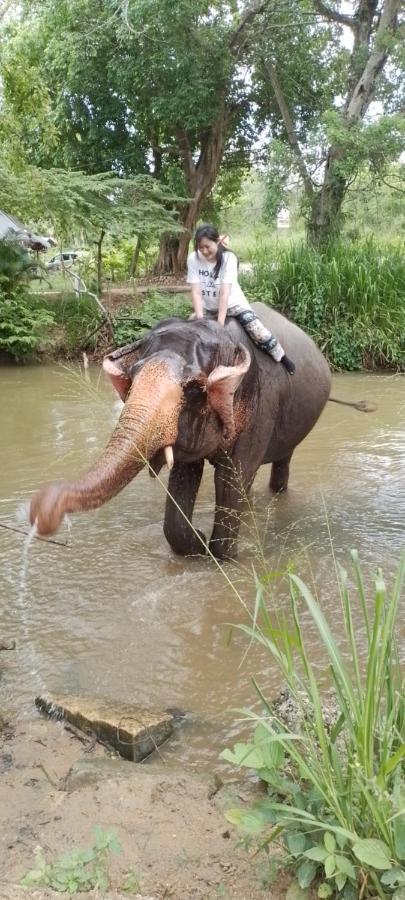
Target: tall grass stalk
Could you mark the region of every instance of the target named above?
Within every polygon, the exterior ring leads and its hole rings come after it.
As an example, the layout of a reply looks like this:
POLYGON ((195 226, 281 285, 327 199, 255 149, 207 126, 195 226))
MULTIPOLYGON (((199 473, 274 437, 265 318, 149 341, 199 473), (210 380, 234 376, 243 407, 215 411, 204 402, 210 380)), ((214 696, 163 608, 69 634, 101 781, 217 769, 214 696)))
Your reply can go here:
POLYGON ((264 711, 262 715, 248 710, 244 714, 256 725, 253 741, 223 752, 222 758, 235 764, 253 767, 268 785, 268 794, 247 817, 243 809, 228 812, 230 820, 256 832, 270 824, 284 830, 284 838, 301 887, 305 887, 318 875, 327 880, 319 896, 359 896, 353 890, 361 890, 361 896, 387 896, 396 891, 398 900, 405 885, 405 679, 402 673, 395 641, 395 633, 405 576, 405 553, 400 563, 394 586, 389 594, 380 570, 375 574, 373 603, 368 602, 357 553, 353 550, 351 555, 357 598, 353 600, 347 572, 339 567, 339 592, 342 605, 345 643, 349 652, 347 662, 341 648, 342 635, 337 640, 318 602, 303 581, 294 573, 289 576, 292 628, 281 627, 277 616, 269 614, 260 584, 256 586, 256 606, 252 625, 239 625, 240 629, 267 649, 271 659, 278 667, 296 708, 296 727, 288 724, 255 683, 264 711), (323 649, 333 690, 333 725, 325 718, 325 703, 305 635, 302 612, 310 614, 323 649))
POLYGON ((274 254, 262 248, 257 251, 253 261, 253 275, 245 280, 245 286, 250 298, 268 302, 292 319, 312 336, 328 357, 333 367, 345 369, 378 366, 405 368, 405 307, 403 301, 405 285, 405 258, 403 245, 385 245, 371 238, 361 241, 342 240, 327 245, 320 251, 303 242, 278 247, 274 254))

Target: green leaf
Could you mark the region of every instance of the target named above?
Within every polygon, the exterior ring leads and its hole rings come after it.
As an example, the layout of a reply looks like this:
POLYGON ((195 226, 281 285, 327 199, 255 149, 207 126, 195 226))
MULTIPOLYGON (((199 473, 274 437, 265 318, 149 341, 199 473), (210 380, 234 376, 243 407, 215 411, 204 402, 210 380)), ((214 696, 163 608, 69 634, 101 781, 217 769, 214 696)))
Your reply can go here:
POLYGON ((245 831, 252 834, 257 834, 261 832, 265 824, 265 820, 263 814, 259 811, 245 810, 238 808, 237 808, 226 811, 225 818, 232 824, 241 828, 245 831))
POLYGON ((353 844, 353 852, 359 861, 366 864, 372 868, 380 870, 389 870, 392 866, 389 855, 390 853, 388 846, 383 842, 377 839, 362 839, 353 844))
POLYGON ((392 896, 392 900, 405 900, 405 888, 401 886, 401 887, 397 888, 393 894, 392 896))
POLYGON ((325 832, 324 837, 324 842, 326 849, 329 853, 334 853, 334 852, 336 848, 336 842, 334 836, 329 832, 325 832))
POLYGON ((405 815, 403 814, 395 818, 393 827, 394 833, 395 852, 399 860, 405 860, 405 815))
POLYGON ((381 883, 388 886, 392 888, 399 886, 405 886, 405 870, 401 868, 397 867, 393 867, 392 869, 383 873, 381 877, 381 883))
POLYGON ((316 876, 317 868, 316 864, 310 860, 305 860, 301 865, 297 871, 297 875, 298 883, 301 888, 307 888, 312 882, 316 876))
POLYGON ((322 883, 321 883, 318 889, 318 897, 322 900, 327 900, 325 899, 331 897, 333 893, 333 889, 330 885, 325 882, 324 882, 322 883))
POLYGON ((300 832, 295 833, 291 833, 287 835, 286 841, 288 848, 293 855, 300 855, 305 849, 307 842, 305 835, 300 832))
POLYGON ((226 749, 220 753, 219 758, 236 766, 244 766, 250 768, 260 769, 266 767, 261 752, 253 744, 241 743, 235 743, 233 750, 226 749))
POLYGON ((322 845, 317 845, 304 852, 304 854, 306 857, 315 861, 322 862, 328 857, 328 852, 322 845))
POLYGON ((341 855, 335 855, 336 865, 337 869, 341 872, 345 874, 354 881, 356 878, 356 873, 353 865, 350 860, 346 857, 341 855))
POLYGON ((255 728, 254 743, 256 748, 262 759, 262 766, 270 769, 279 767, 284 759, 284 750, 281 742, 277 740, 276 735, 272 735, 266 727, 260 724, 255 728))
POLYGON ((343 890, 342 897, 343 895, 343 900, 358 900, 358 890, 357 885, 352 884, 351 882, 347 882, 343 890))
POLYGON ((335 881, 338 889, 340 891, 343 889, 345 885, 347 880, 347 876, 343 873, 338 872, 335 877, 335 881))
POLYGON ((326 859, 324 864, 325 872, 326 877, 329 878, 333 875, 336 869, 336 862, 334 854, 330 854, 326 859))

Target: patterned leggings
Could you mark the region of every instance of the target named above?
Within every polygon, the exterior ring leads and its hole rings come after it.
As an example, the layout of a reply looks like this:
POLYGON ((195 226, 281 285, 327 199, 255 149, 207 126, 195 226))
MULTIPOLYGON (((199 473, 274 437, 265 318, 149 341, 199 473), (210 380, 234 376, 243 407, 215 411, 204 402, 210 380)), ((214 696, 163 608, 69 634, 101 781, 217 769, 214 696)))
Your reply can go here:
MULTIPOLYGON (((227 310, 227 316, 233 317, 237 319, 256 345, 262 350, 272 356, 277 363, 285 356, 285 352, 278 340, 264 325, 254 311, 250 308, 236 306, 227 310)), ((217 317, 217 312, 204 311, 204 314, 210 317, 217 317)))

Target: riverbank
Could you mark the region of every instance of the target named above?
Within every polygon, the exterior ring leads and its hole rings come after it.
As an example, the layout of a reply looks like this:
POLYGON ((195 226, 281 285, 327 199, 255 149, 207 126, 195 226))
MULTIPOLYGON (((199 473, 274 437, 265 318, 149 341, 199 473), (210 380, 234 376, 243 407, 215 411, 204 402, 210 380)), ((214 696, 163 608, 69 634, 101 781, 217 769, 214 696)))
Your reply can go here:
POLYGON ((84 743, 58 723, 38 717, 9 723, 0 737, 0 784, 2 801, 0 805, 0 895, 3 900, 18 900, 22 897, 43 898, 58 896, 53 892, 32 887, 21 891, 20 880, 34 868, 36 847, 41 846, 47 861, 54 863, 73 849, 90 848, 94 842, 94 827, 98 826, 106 833, 115 833, 123 851, 108 857, 109 891, 89 896, 112 897, 141 895, 144 900, 192 900, 216 900, 221 897, 236 900, 261 900, 270 894, 263 882, 263 859, 250 857, 248 851, 237 845, 240 836, 224 817, 224 809, 242 801, 250 802, 258 786, 240 783, 231 777, 223 783, 215 774, 190 774, 182 769, 164 765, 156 753, 153 761, 140 765, 113 756, 98 744, 84 743))

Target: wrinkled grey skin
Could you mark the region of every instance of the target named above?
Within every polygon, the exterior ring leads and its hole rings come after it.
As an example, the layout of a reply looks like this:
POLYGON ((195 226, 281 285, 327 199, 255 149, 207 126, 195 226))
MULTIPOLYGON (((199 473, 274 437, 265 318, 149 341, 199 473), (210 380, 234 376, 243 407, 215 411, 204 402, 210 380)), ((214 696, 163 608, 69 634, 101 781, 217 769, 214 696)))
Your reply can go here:
POLYGON ((280 341, 297 368, 294 377, 289 376, 283 366, 255 347, 236 320, 228 318, 225 329, 213 320, 192 320, 170 319, 158 324, 148 335, 136 344, 110 355, 104 365, 125 403, 119 423, 99 463, 74 485, 52 485, 40 492, 32 502, 31 521, 36 519, 41 533, 49 533, 56 529, 65 512, 94 508, 107 501, 137 474, 146 458, 155 472, 164 464, 163 447, 173 445, 174 465, 170 473, 164 523, 164 535, 175 552, 184 555, 202 554, 205 548, 190 524, 206 458, 213 465, 216 497, 214 525, 209 545, 212 553, 219 559, 236 557, 242 502, 261 464, 272 463, 270 489, 277 492, 286 491, 292 453, 313 427, 330 395, 330 373, 326 361, 311 339, 281 315, 262 304, 253 304, 256 312, 280 341), (143 462, 137 459, 134 448, 142 447, 143 462), (156 374, 163 365, 165 376, 156 383, 156 374), (166 400, 162 379, 171 391, 170 399, 166 400), (161 392, 155 401, 157 383, 161 392))

